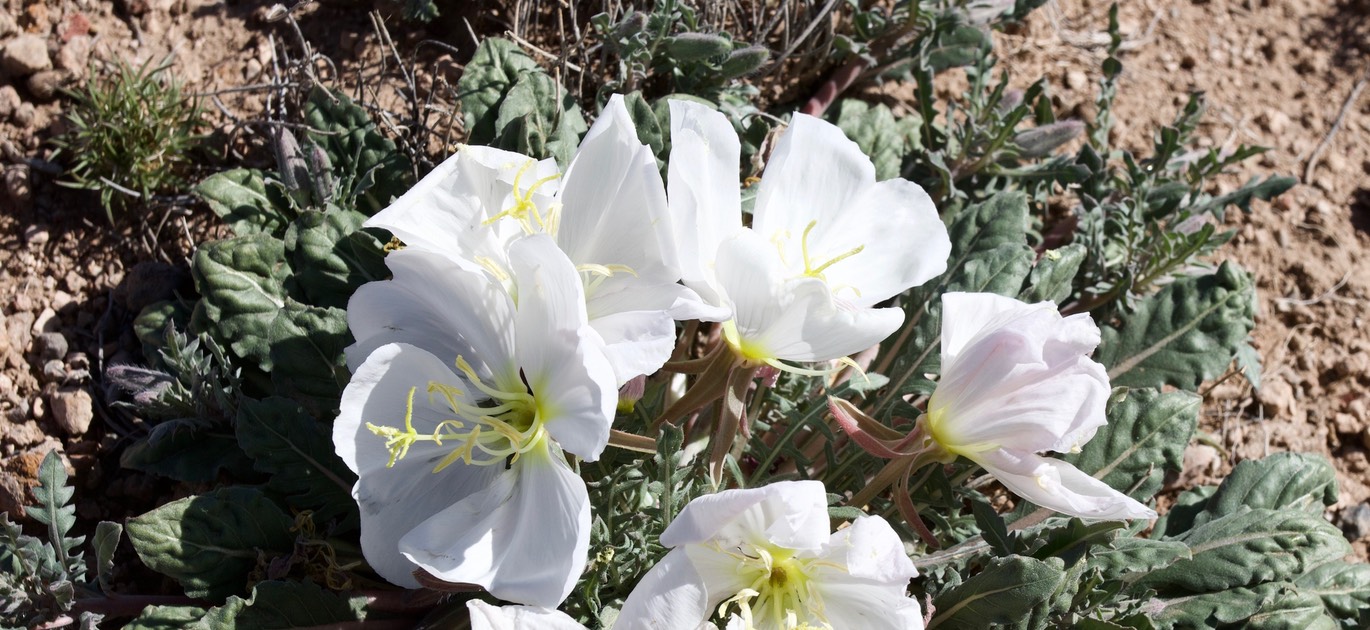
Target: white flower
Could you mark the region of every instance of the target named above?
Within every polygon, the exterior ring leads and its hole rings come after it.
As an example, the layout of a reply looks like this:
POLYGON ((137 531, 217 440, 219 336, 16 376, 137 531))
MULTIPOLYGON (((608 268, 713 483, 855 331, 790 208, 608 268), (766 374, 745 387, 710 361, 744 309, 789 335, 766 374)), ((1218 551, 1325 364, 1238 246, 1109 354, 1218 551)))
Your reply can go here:
POLYGON ((715 613, 736 617, 727 627, 750 630, 812 628, 880 630, 915 630, 924 627, 919 604, 906 595, 908 581, 917 574, 897 535, 883 519, 874 516, 860 518, 846 528, 830 534, 825 489, 820 481, 779 482, 758 489, 730 490, 692 500, 661 536, 662 545, 674 548, 640 582, 628 598, 615 626, 616 630, 694 630, 715 613))
POLYGON ((465 269, 431 252, 402 250, 387 257, 394 279, 362 285, 349 303, 349 323, 358 343, 348 349, 349 358, 365 357, 343 394, 333 439, 339 455, 359 477, 353 491, 361 510, 361 542, 366 559, 383 578, 402 586, 419 586, 412 573, 418 567, 444 581, 482 585, 500 599, 553 608, 566 597, 585 566, 590 523, 588 497, 583 480, 568 465, 563 450, 594 461, 605 447, 616 401, 615 380, 598 336, 588 328, 579 281, 572 266, 547 235, 520 238, 509 246, 517 302, 486 274, 465 269))
POLYGON ((586 630, 585 626, 577 622, 564 613, 554 610, 523 606, 508 606, 498 607, 479 600, 470 600, 467 604, 471 622, 471 630, 586 630))
POLYGON ((862 350, 883 340, 903 322, 902 310, 873 306, 944 272, 950 249, 949 235, 929 197, 918 185, 900 178, 877 182, 871 160, 833 124, 797 113, 777 144, 759 184, 751 229, 741 227, 739 190, 736 185, 740 147, 735 133, 723 115, 695 102, 671 101, 672 152, 668 176, 671 218, 681 239, 680 256, 683 282, 713 304, 733 309, 733 319, 724 326, 729 341, 740 356, 760 362, 833 360, 862 350))
POLYGON ((583 140, 564 177, 552 159, 538 161, 526 156, 488 147, 464 146, 393 204, 367 221, 366 226, 387 228, 410 248, 444 254, 466 267, 483 269, 508 284, 511 262, 505 253, 508 242, 528 234, 549 234, 580 272, 590 324, 602 337, 620 385, 635 376, 653 373, 669 358, 675 342, 675 319, 723 319, 728 311, 705 305, 693 291, 679 284, 675 237, 670 232, 664 186, 652 151, 638 140, 634 126, 621 96, 615 95, 583 140))
POLYGON ((1044 451, 1077 452, 1106 422, 1105 406, 1111 390, 1106 370, 1088 357, 1100 342, 1099 330, 1086 313, 1063 318, 1051 302, 1029 304, 993 294, 948 293, 943 296, 941 352, 943 373, 923 419, 929 437, 951 456, 961 455, 975 462, 1018 495, 1044 507, 1069 515, 1098 519, 1155 518, 1154 511, 1065 462, 1037 455, 1044 451))

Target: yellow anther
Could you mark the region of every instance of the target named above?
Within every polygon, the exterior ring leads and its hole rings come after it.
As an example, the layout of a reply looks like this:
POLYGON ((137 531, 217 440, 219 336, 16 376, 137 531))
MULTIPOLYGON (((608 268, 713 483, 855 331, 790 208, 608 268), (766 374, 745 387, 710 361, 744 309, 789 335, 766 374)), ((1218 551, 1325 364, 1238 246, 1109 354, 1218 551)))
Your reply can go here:
POLYGON ((383 247, 383 251, 388 252, 397 251, 405 248, 404 243, 397 237, 392 236, 392 237, 383 247))
POLYGON ((808 237, 817 224, 817 220, 813 220, 806 227, 801 236, 801 249, 804 265, 803 277, 815 277, 825 281, 822 272, 833 265, 857 254, 864 250, 864 245, 858 246, 838 255, 824 263, 814 266, 810 258, 807 242, 808 237))
POLYGON ((535 180, 525 191, 521 184, 523 176, 537 162, 530 159, 517 169, 514 177, 512 195, 515 202, 510 207, 484 221, 482 225, 489 226, 506 217, 516 220, 526 234, 532 234, 536 232, 535 226, 548 233, 555 233, 555 229, 548 229, 552 221, 551 213, 544 219, 532 197, 542 185, 560 178, 558 173, 535 180))

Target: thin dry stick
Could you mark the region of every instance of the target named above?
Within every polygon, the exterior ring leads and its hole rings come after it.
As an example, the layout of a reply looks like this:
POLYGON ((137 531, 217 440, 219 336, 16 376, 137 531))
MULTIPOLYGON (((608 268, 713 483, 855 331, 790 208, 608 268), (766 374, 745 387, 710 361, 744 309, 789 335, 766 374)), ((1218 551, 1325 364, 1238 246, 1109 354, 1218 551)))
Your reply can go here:
POLYGON ((1309 159, 1304 172, 1303 182, 1307 183, 1311 181, 1317 164, 1322 154, 1344 122, 1349 111, 1370 79, 1370 71, 1367 71, 1355 85, 1344 102, 1332 126, 1314 150, 1309 159))

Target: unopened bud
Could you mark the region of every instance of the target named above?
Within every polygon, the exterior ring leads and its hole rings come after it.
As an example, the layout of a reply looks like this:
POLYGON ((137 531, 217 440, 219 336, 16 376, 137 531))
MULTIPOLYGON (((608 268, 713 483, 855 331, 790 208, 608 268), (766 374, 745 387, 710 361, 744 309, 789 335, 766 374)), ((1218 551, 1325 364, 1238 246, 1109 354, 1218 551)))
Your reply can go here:
POLYGON ((326 203, 332 199, 334 191, 334 182, 332 176, 332 167, 331 162, 325 150, 311 140, 310 145, 310 150, 307 155, 308 161, 308 168, 315 196, 321 204, 326 203))
POLYGON ((683 62, 697 61, 727 54, 732 50, 732 44, 728 39, 715 35, 700 33, 684 33, 671 37, 667 42, 667 50, 676 61, 683 62))
POLYGON ((643 13, 636 11, 632 11, 619 21, 613 28, 611 34, 611 41, 616 42, 629 39, 640 33, 646 28, 648 21, 647 16, 643 13))
POLYGON ((1048 124, 1021 132, 1014 136, 1013 143, 1018 146, 1020 155, 1024 157, 1041 157, 1049 154, 1057 148, 1069 142, 1081 134, 1084 129, 1084 124, 1077 120, 1067 120, 1048 124))
POLYGON ((631 379, 620 388, 617 409, 621 413, 630 413, 634 410, 636 402, 642 398, 645 392, 645 384, 646 378, 643 374, 631 379))
POLYGON ((997 106, 997 110, 1001 113, 1008 113, 1015 109, 1023 103, 1024 97, 1024 91, 1016 89, 1009 89, 1002 96, 997 106))
POLYGON ((721 72, 725 79, 731 79, 754 73, 770 60, 770 50, 758 45, 740 49, 731 53, 722 65, 721 72))
POLYGON ((306 189, 309 184, 309 167, 299 144, 294 135, 286 127, 273 127, 274 142, 273 147, 280 179, 285 188, 292 194, 306 189))

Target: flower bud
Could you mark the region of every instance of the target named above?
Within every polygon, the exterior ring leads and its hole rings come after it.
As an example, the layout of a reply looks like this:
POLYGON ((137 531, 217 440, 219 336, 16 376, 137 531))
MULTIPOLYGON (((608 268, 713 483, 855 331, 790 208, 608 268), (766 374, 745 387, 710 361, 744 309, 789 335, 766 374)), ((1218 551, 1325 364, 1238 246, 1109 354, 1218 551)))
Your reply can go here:
POLYGON ((683 62, 698 61, 727 54, 731 51, 732 45, 728 39, 716 35, 701 33, 684 33, 672 37, 666 42, 667 50, 676 61, 683 62))
POLYGON ((333 198, 334 190, 334 183, 331 172, 332 168, 331 162, 325 150, 311 140, 309 153, 307 154, 308 164, 308 170, 314 194, 319 203, 326 203, 333 198))
POLYGON ((273 149, 281 182, 293 197, 298 192, 303 191, 307 194, 306 188, 309 184, 309 168, 300 146, 294 135, 285 127, 273 127, 274 138, 273 149))
POLYGON ((1084 124, 1077 120, 1067 120, 1052 123, 1020 132, 1014 136, 1013 143, 1019 147, 1020 156, 1032 158, 1045 156, 1080 135, 1084 128, 1084 124))
POLYGON ((725 79, 735 78, 755 72, 770 59, 770 50, 758 45, 744 48, 732 52, 722 65, 721 72, 725 79))

